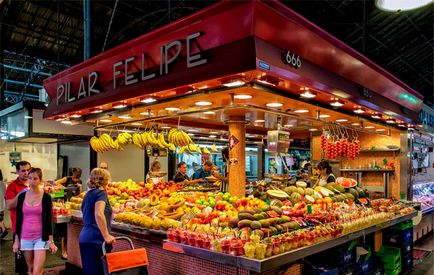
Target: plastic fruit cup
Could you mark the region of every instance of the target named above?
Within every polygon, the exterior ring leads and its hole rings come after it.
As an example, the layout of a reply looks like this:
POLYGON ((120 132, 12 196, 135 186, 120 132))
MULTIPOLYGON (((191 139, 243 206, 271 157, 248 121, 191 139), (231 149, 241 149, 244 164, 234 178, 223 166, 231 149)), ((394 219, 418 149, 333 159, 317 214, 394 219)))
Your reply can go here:
POLYGON ((256 249, 254 244, 249 242, 248 242, 244 245, 244 249, 245 255, 249 258, 255 258, 255 253, 256 249))
POLYGON ((220 240, 216 239, 213 239, 211 242, 211 247, 209 248, 213 251, 220 252, 222 252, 221 244, 220 240))
POLYGON ((183 244, 188 244, 188 237, 187 232, 181 232, 180 238, 180 242, 183 244))
POLYGON ((208 249, 210 249, 211 241, 211 239, 207 236, 206 235, 203 239, 203 243, 202 247, 208 249))
POLYGON ((254 244, 258 244, 260 240, 260 236, 258 235, 254 235, 250 236, 250 242, 254 244))
POLYGON ((200 248, 203 248, 203 241, 204 237, 200 235, 198 235, 195 240, 195 245, 200 248))
POLYGON ((196 242, 197 234, 193 232, 190 232, 188 235, 188 245, 195 246, 196 244, 196 242))
POLYGON ((180 243, 181 241, 181 235, 180 237, 181 231, 177 229, 178 230, 173 230, 173 237, 174 241, 180 243))
POLYGON ((268 243, 267 245, 266 243, 265 257, 267 257, 267 258, 272 256, 273 252, 273 247, 272 243, 268 243))
POLYGON ((230 254, 234 256, 239 256, 244 254, 243 244, 242 240, 238 239, 233 239, 230 243, 230 254))
POLYGON ((263 243, 258 243, 257 245, 256 243, 255 253, 256 259, 258 259, 260 260, 265 258, 266 251, 267 245, 263 243))
POLYGON ((174 231, 173 229, 169 229, 167 232, 167 236, 170 241, 176 241, 175 237, 174 236, 174 231))
POLYGON ((221 251, 224 253, 229 254, 230 250, 230 240, 228 239, 223 239, 221 242, 221 251))

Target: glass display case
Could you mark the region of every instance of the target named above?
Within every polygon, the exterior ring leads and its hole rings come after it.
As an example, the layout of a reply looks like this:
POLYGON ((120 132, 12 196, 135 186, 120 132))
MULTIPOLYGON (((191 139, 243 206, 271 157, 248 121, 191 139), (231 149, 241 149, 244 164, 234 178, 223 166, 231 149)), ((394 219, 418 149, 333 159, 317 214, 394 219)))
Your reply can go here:
POLYGON ((434 211, 434 180, 433 182, 419 183, 413 185, 413 200, 421 203, 422 211, 425 213, 434 211))

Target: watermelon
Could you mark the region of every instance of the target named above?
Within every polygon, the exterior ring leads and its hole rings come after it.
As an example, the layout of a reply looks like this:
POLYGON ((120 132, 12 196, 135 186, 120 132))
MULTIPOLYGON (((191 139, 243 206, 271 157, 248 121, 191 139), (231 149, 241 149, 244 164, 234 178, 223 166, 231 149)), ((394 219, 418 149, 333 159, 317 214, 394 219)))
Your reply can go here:
POLYGON ((354 200, 355 199, 357 200, 359 198, 359 194, 357 190, 354 188, 349 188, 348 192, 354 196, 354 200))
POLYGON ((357 193, 358 191, 359 198, 365 198, 366 196, 366 195, 363 189, 359 187, 356 187, 357 193))
POLYGON ((342 177, 338 177, 336 180, 336 183, 344 187, 344 188, 348 188, 355 187, 357 185, 357 181, 356 181, 353 179, 346 178, 342 177))

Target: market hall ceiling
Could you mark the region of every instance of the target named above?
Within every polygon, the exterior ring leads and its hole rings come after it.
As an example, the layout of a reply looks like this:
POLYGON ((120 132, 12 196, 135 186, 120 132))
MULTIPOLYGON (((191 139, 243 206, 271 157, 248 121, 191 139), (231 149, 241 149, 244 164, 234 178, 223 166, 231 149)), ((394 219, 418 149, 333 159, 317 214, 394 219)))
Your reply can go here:
MULTIPOLYGON (((373 0, 363 1, 312 1, 283 1, 284 4, 366 56, 424 96, 426 102, 433 104, 434 39, 434 8, 432 4, 416 10, 397 13, 384 12, 376 8, 373 0)), ((7 0, 2 2, 2 46, 5 51, 5 63, 29 69, 37 62, 40 66, 40 73, 30 78, 28 72, 5 68, 5 76, 23 83, 8 82, 7 91, 37 94, 43 79, 47 77, 44 73, 53 74, 83 60, 83 1, 17 1, 7 0)), ((92 38, 91 42, 92 56, 102 52, 103 47, 107 50, 171 22, 179 19, 213 4, 219 1, 147 1, 105 0, 92 2, 92 38)))

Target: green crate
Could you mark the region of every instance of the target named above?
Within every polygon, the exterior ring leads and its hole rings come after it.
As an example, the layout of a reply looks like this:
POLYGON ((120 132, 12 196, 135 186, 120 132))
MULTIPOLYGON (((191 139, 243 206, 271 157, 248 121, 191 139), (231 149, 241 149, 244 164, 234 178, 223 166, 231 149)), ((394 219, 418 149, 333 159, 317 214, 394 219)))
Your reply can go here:
POLYGON ((392 230, 403 231, 407 230, 405 229, 413 228, 413 220, 410 219, 410 220, 403 222, 400 223, 391 227, 392 230))
POLYGON ((384 264, 384 268, 388 270, 395 270, 399 267, 400 269, 401 265, 401 249, 399 248, 389 246, 385 246, 383 245, 380 250, 377 254, 381 259, 384 264))
POLYGON ((393 270, 389 270, 385 269, 384 272, 385 275, 397 275, 401 273, 401 266, 397 267, 397 268, 393 270))
POLYGON ((49 193, 52 198, 63 198, 65 196, 64 191, 64 189, 59 190, 61 191, 55 192, 51 192, 49 193))

